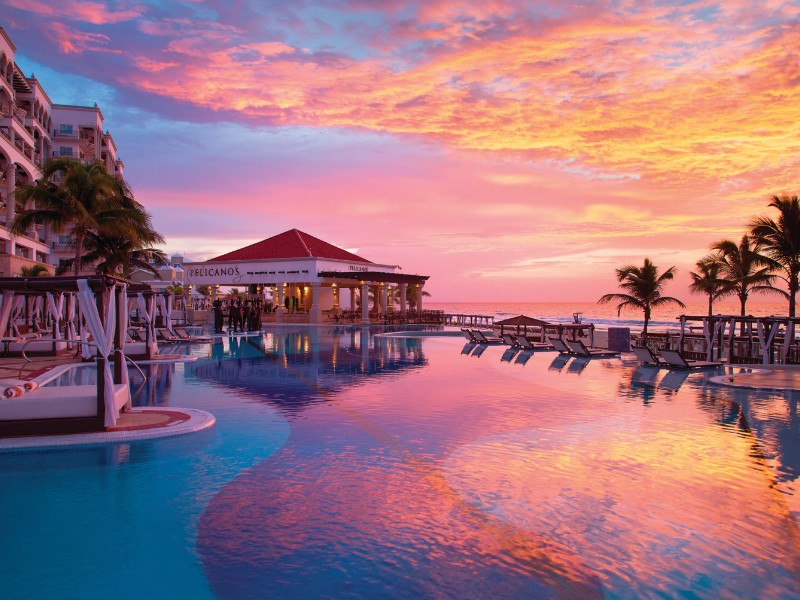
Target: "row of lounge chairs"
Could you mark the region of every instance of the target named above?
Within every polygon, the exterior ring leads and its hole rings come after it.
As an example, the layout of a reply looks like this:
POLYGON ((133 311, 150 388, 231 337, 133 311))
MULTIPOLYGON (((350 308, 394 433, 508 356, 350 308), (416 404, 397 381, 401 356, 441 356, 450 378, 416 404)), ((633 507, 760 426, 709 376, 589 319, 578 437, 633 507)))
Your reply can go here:
POLYGON ((667 368, 692 369, 708 368, 721 366, 722 362, 692 360, 686 359, 679 351, 667 349, 659 349, 659 355, 654 354, 652 350, 645 346, 633 346, 632 349, 637 358, 643 365, 667 368))
POLYGON ((532 342, 524 335, 518 335, 504 334, 500 337, 488 336, 479 330, 462 328, 461 331, 465 338, 473 343, 485 345, 492 344, 506 344, 512 348, 531 351, 542 350, 556 350, 562 354, 566 354, 584 357, 615 357, 621 353, 599 348, 589 348, 580 340, 566 340, 556 337, 549 338, 550 343, 532 342))
MULTIPOLYGON (((165 328, 167 327, 159 327, 155 329, 156 340, 159 342, 174 343, 201 342, 211 341, 209 337, 194 336, 188 332, 187 328, 183 327, 165 328)), ((142 342, 146 341, 146 334, 144 329, 130 328, 128 331, 128 341, 133 342, 142 342)))
MULTIPOLYGON (((558 337, 549 337, 550 343, 537 343, 529 341, 526 336, 505 334, 500 337, 488 336, 478 329, 462 329, 462 335, 472 343, 484 346, 491 344, 504 344, 510 346, 509 350, 524 350, 528 351, 543 350, 555 350, 564 355, 570 355, 587 358, 606 358, 617 357, 621 353, 601 348, 595 348, 587 347, 581 339, 571 340, 565 340, 558 337)), ((686 359, 679 351, 667 349, 659 349, 659 355, 654 354, 647 346, 634 346, 632 350, 643 365, 675 369, 691 369, 710 368, 720 366, 721 362, 692 360, 686 359)), ((508 360, 514 355, 507 351, 508 360)))

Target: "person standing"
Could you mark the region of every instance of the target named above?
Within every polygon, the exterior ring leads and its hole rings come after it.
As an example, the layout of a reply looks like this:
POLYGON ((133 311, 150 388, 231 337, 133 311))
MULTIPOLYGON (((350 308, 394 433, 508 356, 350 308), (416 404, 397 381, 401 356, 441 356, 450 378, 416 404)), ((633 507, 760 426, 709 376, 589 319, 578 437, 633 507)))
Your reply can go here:
POLYGON ((236 332, 236 328, 239 323, 240 311, 238 305, 238 301, 235 299, 231 299, 229 305, 228 334, 236 332))
POLYGON ((218 299, 213 302, 213 307, 214 325, 215 333, 223 333, 223 320, 222 301, 218 299))

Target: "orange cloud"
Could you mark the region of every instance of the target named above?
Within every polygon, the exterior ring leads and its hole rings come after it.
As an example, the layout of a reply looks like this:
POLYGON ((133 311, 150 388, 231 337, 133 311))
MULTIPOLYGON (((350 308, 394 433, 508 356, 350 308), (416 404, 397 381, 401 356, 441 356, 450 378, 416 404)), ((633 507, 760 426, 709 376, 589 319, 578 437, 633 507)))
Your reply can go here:
MULTIPOLYGON (((154 78, 152 71, 123 75, 125 84, 209 109, 239 111, 244 118, 272 123, 355 128, 432 138, 454 148, 494 152, 573 163, 591 176, 638 176, 668 183, 678 177, 712 182, 772 168, 772 185, 789 185, 800 154, 800 107, 797 101, 799 64, 792 52, 797 36, 795 27, 776 27, 728 37, 687 14, 670 22, 665 8, 625 19, 609 18, 556 25, 539 36, 520 31, 506 38, 457 45, 401 70, 382 59, 355 59, 337 55, 303 53, 280 41, 250 43, 232 40, 228 46, 209 48, 204 37, 182 37, 169 42, 166 54, 177 66, 154 78)), ((428 19, 448 18, 454 7, 440 2, 423 12, 428 19)), ((477 20, 505 3, 468 13, 477 20)), ((446 39, 453 33, 446 27, 436 31, 446 39)))

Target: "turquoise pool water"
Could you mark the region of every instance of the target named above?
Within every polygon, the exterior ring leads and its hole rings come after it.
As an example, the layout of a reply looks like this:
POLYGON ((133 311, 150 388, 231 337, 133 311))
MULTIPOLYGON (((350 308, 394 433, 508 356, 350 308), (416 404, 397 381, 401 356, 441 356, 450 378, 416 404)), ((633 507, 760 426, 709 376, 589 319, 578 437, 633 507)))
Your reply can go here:
POLYGON ((798 598, 800 593, 796 484, 800 471, 800 424, 795 393, 732 389, 709 384, 710 373, 679 374, 642 369, 620 360, 562 361, 553 353, 507 356, 501 346, 477 354, 456 338, 385 338, 357 328, 302 329, 183 347, 200 358, 196 363, 151 366, 136 404, 202 408, 218 417, 215 428, 187 436, 128 444, 0 453, 0 598, 798 598))

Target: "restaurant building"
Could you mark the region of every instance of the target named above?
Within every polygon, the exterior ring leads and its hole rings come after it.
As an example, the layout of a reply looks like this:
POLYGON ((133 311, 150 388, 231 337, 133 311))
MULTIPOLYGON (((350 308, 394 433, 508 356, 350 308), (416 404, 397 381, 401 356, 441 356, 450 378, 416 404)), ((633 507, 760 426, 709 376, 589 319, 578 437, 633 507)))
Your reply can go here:
POLYGON ((190 286, 207 285, 211 288, 214 301, 221 286, 237 286, 246 288, 251 297, 272 298, 275 304, 278 320, 289 311, 306 316, 309 323, 322 323, 341 313, 344 304, 354 311, 360 300, 361 323, 370 323, 370 304, 382 314, 396 310, 403 314, 408 310, 407 297, 413 297, 416 311, 422 310, 422 291, 428 276, 403 274, 400 266, 376 263, 296 229, 292 229, 272 237, 203 262, 184 262, 184 284, 190 286), (395 307, 396 292, 399 292, 399 306, 395 307))

